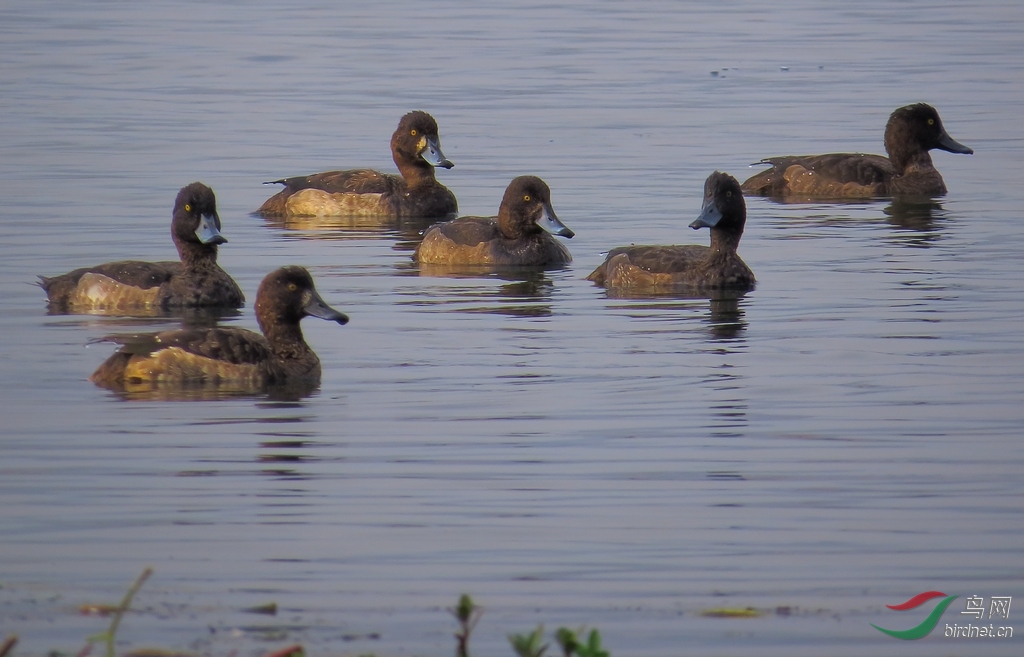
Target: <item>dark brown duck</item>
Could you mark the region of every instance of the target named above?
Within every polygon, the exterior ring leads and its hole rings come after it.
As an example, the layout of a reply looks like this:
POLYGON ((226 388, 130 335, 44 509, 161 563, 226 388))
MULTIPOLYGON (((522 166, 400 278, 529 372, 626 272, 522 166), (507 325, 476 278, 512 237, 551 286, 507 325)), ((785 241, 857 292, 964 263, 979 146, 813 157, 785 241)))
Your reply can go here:
POLYGON ((285 188, 266 201, 256 212, 264 217, 366 215, 394 218, 421 217, 451 218, 457 214, 457 202, 454 194, 436 180, 434 168, 438 166, 451 169, 454 165, 441 153, 437 123, 427 112, 414 111, 403 116, 391 139, 392 156, 401 176, 365 169, 326 172, 278 180, 265 184, 283 184, 285 188))
POLYGON ((558 219, 551 205, 549 186, 536 176, 521 176, 512 180, 506 189, 496 217, 464 217, 432 226, 426 233, 413 255, 413 259, 424 264, 455 266, 556 266, 570 263, 572 258, 567 248, 551 236, 556 235, 571 238, 575 234, 558 219))
POLYGON ((256 318, 263 335, 239 328, 209 328, 181 329, 141 335, 113 335, 99 340, 121 344, 121 348, 107 359, 89 379, 106 388, 119 389, 142 384, 193 386, 229 385, 237 389, 260 389, 268 386, 299 382, 319 383, 321 375, 320 360, 305 341, 299 324, 302 318, 312 316, 345 324, 349 317, 327 305, 316 291, 311 276, 304 268, 292 266, 278 269, 266 276, 258 289, 255 306, 256 318))
POLYGON ((56 277, 40 277, 40 286, 46 291, 51 311, 61 312, 118 312, 128 314, 170 309, 211 307, 238 308, 244 304, 244 295, 233 280, 217 263, 218 245, 227 241, 220 232, 221 223, 216 208, 216 201, 213 191, 203 183, 195 182, 181 189, 175 201, 171 229, 172 238, 179 254, 180 262, 119 261, 79 269, 56 277))
POLYGON ((607 288, 673 288, 696 292, 726 289, 750 290, 756 282, 753 273, 737 254, 737 248, 745 226, 746 210, 741 189, 737 180, 730 175, 716 171, 705 181, 703 206, 699 216, 690 224, 691 228, 709 227, 711 232, 711 247, 696 245, 638 245, 614 248, 608 254, 606 260, 589 275, 587 279, 607 288))
POLYGON ((770 164, 773 168, 753 176, 743 183, 743 191, 748 194, 768 197, 853 198, 896 196, 941 196, 947 192, 943 179, 932 163, 929 151, 936 148, 954 153, 972 154, 973 150, 953 140, 944 129, 937 111, 929 105, 920 103, 896 109, 891 115, 885 129, 885 147, 889 157, 856 153, 840 153, 820 155, 771 157, 761 160, 761 164, 770 164))

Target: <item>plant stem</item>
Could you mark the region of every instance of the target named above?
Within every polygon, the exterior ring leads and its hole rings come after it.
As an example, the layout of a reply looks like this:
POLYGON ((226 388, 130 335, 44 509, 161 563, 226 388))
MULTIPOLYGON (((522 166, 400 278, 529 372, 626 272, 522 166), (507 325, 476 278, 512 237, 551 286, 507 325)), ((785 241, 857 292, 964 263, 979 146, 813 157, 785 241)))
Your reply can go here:
POLYGON ((153 572, 151 567, 146 567, 126 594, 114 615, 106 634, 107 652, 107 657, 115 657, 114 642, 117 629, 123 615, 127 610, 132 599, 145 581, 153 572))
POLYGON ((5 657, 13 649, 19 638, 15 635, 9 635, 3 642, 0 646, 0 657, 5 657))

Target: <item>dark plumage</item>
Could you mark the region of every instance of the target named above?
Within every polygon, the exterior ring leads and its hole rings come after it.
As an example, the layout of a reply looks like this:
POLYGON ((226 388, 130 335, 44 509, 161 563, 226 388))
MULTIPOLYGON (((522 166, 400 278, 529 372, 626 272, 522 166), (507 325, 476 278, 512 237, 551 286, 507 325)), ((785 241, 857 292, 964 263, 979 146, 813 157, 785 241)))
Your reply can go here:
POLYGON ((180 189, 175 202, 171 230, 172 237, 181 262, 118 261, 80 269, 55 277, 40 277, 40 286, 46 291, 51 311, 61 312, 90 312, 149 313, 177 308, 221 307, 238 308, 244 304, 244 295, 232 278, 217 265, 218 245, 227 241, 220 232, 221 223, 217 213, 214 193, 207 185, 197 182, 180 189))
POLYGON ((266 184, 284 184, 285 188, 264 202, 256 212, 266 217, 295 216, 370 215, 395 218, 412 217, 428 217, 447 218, 454 216, 458 208, 454 194, 435 179, 434 167, 453 168, 453 163, 446 159, 440 149, 437 123, 428 113, 415 110, 403 116, 391 139, 392 156, 401 176, 364 169, 327 172, 278 180, 266 184))
POLYGON ((566 247, 554 239, 551 234, 570 238, 575 234, 558 220, 551 206, 549 186, 536 176, 522 176, 513 179, 506 189, 497 217, 463 217, 431 227, 414 253, 413 258, 420 263, 440 265, 541 266, 555 266, 569 263, 572 258, 566 247))
POLYGON ((229 386, 235 389, 256 390, 269 386, 301 381, 318 383, 321 375, 320 361, 304 340, 299 323, 307 315, 346 324, 348 317, 328 306, 316 291, 311 276, 304 268, 291 266, 278 269, 266 276, 258 289, 255 306, 256 317, 263 336, 241 328, 201 328, 172 330, 153 334, 108 336, 100 340, 122 344, 121 348, 106 360, 89 379, 102 386, 114 389, 124 389, 129 386, 161 384, 175 386, 229 386))
POLYGON ((589 275, 587 279, 608 288, 657 288, 661 287, 684 288, 689 291, 701 292, 726 288, 744 290, 752 289, 756 281, 753 274, 736 252, 746 221, 746 209, 739 183, 730 175, 716 171, 707 178, 704 188, 704 199, 701 214, 689 225, 695 229, 706 226, 711 229, 711 247, 695 245, 649 246, 637 245, 612 249, 604 262, 589 275))
POLYGON ((937 111, 927 104, 921 103, 896 109, 891 115, 885 129, 885 147, 889 157, 856 153, 841 153, 811 156, 786 156, 766 158, 760 162, 773 167, 743 182, 743 192, 752 195, 775 197, 838 198, 893 196, 943 196, 947 190, 940 174, 933 166, 929 151, 936 148, 954 153, 972 154, 973 150, 953 140, 945 131, 937 111))

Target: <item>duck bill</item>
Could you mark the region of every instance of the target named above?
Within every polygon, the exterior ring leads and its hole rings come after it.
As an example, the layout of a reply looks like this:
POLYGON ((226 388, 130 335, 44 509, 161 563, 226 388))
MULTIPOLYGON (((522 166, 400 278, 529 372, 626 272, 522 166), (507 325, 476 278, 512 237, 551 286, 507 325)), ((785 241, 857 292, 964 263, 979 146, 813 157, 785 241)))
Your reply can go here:
POLYGON ((438 139, 435 137, 426 137, 421 142, 421 148, 419 152, 420 157, 433 166, 449 169, 453 168, 454 164, 444 156, 440 148, 438 139))
POLYGON ((703 227, 714 227, 724 217, 713 201, 707 201, 704 205, 700 214, 690 225, 691 228, 696 229, 703 227))
POLYGON ((227 239, 220 233, 219 226, 219 218, 215 215, 209 214, 205 214, 201 216, 199 225, 195 232, 201 243, 214 245, 226 243, 227 239))
POLYGON ((346 324, 349 320, 348 316, 332 308, 320 297, 315 290, 311 292, 308 300, 303 308, 307 315, 323 319, 330 321, 334 321, 342 325, 346 324))
POLYGON ((537 225, 547 232, 552 234, 570 238, 574 237, 574 232, 562 223, 557 217, 550 206, 545 203, 542 209, 542 214, 536 221, 537 225))
POLYGON ((943 130, 939 137, 938 144, 938 148, 949 152, 961 154, 973 154, 974 150, 961 144, 953 139, 943 130))

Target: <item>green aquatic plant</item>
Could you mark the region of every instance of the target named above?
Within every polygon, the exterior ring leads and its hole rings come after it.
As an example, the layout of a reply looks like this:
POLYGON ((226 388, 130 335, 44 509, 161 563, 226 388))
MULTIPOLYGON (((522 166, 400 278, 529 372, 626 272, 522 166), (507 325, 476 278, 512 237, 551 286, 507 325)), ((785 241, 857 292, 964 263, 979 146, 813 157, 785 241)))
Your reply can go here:
POLYGON ((546 651, 549 644, 541 644, 543 637, 543 625, 539 625, 534 631, 528 634, 509 634, 508 638, 512 646, 518 657, 542 657, 546 651))
POLYGON ((90 636, 87 640, 90 647, 93 642, 102 641, 106 643, 106 653, 107 657, 115 657, 115 651, 114 646, 117 629, 124 614, 128 609, 132 599, 145 581, 153 572, 152 568, 146 567, 127 592, 121 602, 115 610, 110 624, 105 632, 100 633, 90 636))
POLYGON ((564 657, 571 657, 576 650, 579 644, 578 638, 576 632, 566 627, 560 627, 555 634, 555 639, 561 648, 563 652, 564 657))
POLYGON ((602 648, 600 635, 597 629, 593 629, 589 634, 586 644, 577 644, 576 649, 576 655, 579 657, 610 657, 610 653, 602 648))
POLYGON ((564 657, 571 657, 575 655, 579 657, 609 657, 609 652, 602 648, 599 632, 595 629, 591 630, 586 642, 581 644, 578 634, 582 634, 582 628, 577 632, 565 627, 560 627, 555 634, 555 638, 562 650, 564 657))
POLYGON ((460 631, 454 634, 458 641, 456 653, 457 657, 469 657, 468 646, 469 637, 483 613, 482 609, 476 605, 468 594, 462 594, 456 607, 448 609, 460 624, 460 631))

